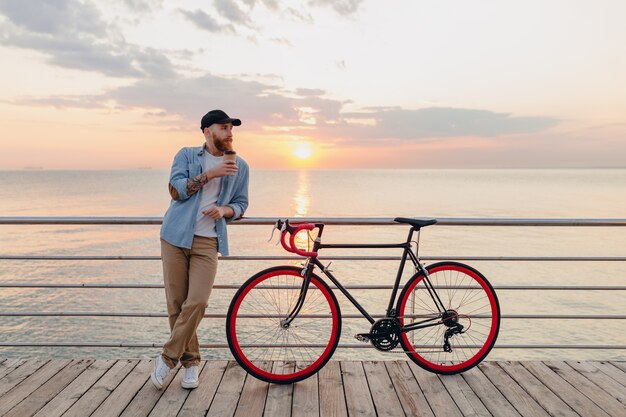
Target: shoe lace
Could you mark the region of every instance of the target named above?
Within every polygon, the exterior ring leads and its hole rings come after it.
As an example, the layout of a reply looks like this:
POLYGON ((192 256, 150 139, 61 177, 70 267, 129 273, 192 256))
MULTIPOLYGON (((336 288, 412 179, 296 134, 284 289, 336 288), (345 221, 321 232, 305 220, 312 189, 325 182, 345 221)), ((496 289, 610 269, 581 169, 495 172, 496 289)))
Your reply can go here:
POLYGON ((157 368, 156 372, 160 378, 163 378, 168 375, 168 374, 170 370, 168 366, 164 363, 161 363, 157 368))
POLYGON ((190 367, 185 369, 185 379, 197 379, 198 375, 198 367, 196 366, 192 366, 190 367))

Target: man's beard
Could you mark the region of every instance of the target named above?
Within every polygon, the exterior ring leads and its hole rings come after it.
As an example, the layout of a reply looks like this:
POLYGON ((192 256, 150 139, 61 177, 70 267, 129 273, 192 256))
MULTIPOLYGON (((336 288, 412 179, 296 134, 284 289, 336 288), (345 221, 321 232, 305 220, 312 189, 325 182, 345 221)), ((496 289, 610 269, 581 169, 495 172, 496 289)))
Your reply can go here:
POLYGON ((226 144, 220 140, 219 139, 213 138, 213 142, 216 148, 217 149, 222 152, 223 152, 228 149, 226 144))

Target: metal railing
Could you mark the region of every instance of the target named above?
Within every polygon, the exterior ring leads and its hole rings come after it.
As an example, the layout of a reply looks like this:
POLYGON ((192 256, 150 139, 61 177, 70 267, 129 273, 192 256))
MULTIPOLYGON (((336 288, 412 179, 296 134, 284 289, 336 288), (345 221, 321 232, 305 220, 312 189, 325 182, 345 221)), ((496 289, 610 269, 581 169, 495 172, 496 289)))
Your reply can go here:
MULTIPOLYGON (((626 219, 501 219, 479 218, 438 218, 437 226, 503 226, 548 227, 615 227, 626 226, 626 219)), ((0 217, 0 225, 160 225, 163 219, 159 217, 0 217)), ((626 256, 601 257, 533 256, 425 256, 420 259, 431 261, 448 260, 466 261, 561 262, 583 261, 588 262, 626 262, 626 256)), ((167 313, 141 312, 88 312, 84 311, 47 312, 43 311, 21 312, 0 311, 0 317, 167 317, 167 313)), ((164 288, 158 284, 146 284, 38 283, 2 282, 0 288, 48 288, 71 289, 81 288, 116 289, 133 289, 164 288)), ((0 260, 61 261, 97 261, 108 260, 131 261, 159 261, 161 256, 88 256, 12 255, 0 254, 0 260)), ((626 286, 618 285, 494 285, 495 290, 508 291, 531 290, 550 291, 625 291, 626 286)), ((76 343, 54 342, 0 342, 0 347, 106 347, 145 348, 162 347, 157 343, 98 343, 82 342, 76 343)), ((594 320, 625 320, 626 314, 503 314, 502 319, 594 320)), ((351 226, 402 226, 389 218, 297 218, 297 222, 322 222, 328 225, 351 226)), ((496 344, 495 348, 504 349, 626 349, 626 345, 574 344, 496 344)), ((298 260, 303 258, 295 256, 276 256, 255 255, 219 257, 224 261, 298 260)), ((400 261, 400 256, 324 256, 326 260, 400 261)), ((229 224, 234 226, 251 225, 274 225, 276 218, 244 218, 229 224)), ((373 285, 353 284, 344 286, 349 289, 370 290, 392 290, 392 285, 373 285)), ((225 343, 201 344, 202 348, 220 349, 227 348, 225 343)), ((344 348, 366 348, 371 346, 360 344, 339 344, 344 348)), ((238 289, 238 285, 217 285, 213 289, 238 289)), ((227 314, 204 314, 208 318, 225 318, 227 314)), ((361 318, 356 314, 341 314, 345 318, 361 318)))

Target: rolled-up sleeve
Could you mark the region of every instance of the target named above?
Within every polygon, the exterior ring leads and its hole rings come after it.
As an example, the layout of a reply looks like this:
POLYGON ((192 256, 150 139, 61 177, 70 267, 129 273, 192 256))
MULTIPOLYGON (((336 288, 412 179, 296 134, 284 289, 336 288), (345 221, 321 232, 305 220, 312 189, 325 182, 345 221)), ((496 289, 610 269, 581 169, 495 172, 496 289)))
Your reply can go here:
POLYGON ((189 163, 186 150, 183 148, 175 155, 170 174, 169 185, 169 189, 172 199, 180 201, 183 201, 189 198, 186 192, 189 175, 189 163))
POLYGON ((233 196, 227 205, 233 209, 234 215, 231 217, 226 219, 227 222, 240 218, 245 212, 248 206, 248 193, 249 173, 249 169, 246 162, 241 161, 237 181, 233 194, 233 196))

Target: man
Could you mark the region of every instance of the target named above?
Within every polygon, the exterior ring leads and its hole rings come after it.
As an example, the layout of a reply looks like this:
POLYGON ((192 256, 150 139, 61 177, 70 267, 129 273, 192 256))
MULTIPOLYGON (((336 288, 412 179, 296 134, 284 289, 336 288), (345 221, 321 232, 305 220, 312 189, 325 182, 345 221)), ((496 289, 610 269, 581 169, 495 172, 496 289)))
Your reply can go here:
POLYGON ((197 388, 200 356, 196 330, 204 314, 216 274, 218 252, 227 257, 228 249, 226 222, 242 217, 248 205, 248 187, 249 171, 247 163, 237 155, 236 161, 224 161, 224 151, 232 149, 232 127, 241 125, 241 120, 231 118, 222 110, 211 110, 201 120, 201 129, 205 138, 204 146, 183 148, 175 156, 170 175, 169 188, 172 201, 164 217, 160 235, 165 289, 171 336, 164 346, 162 352, 155 360, 151 380, 157 388, 161 389, 168 374, 180 361, 185 370, 181 385, 185 388, 197 388))

